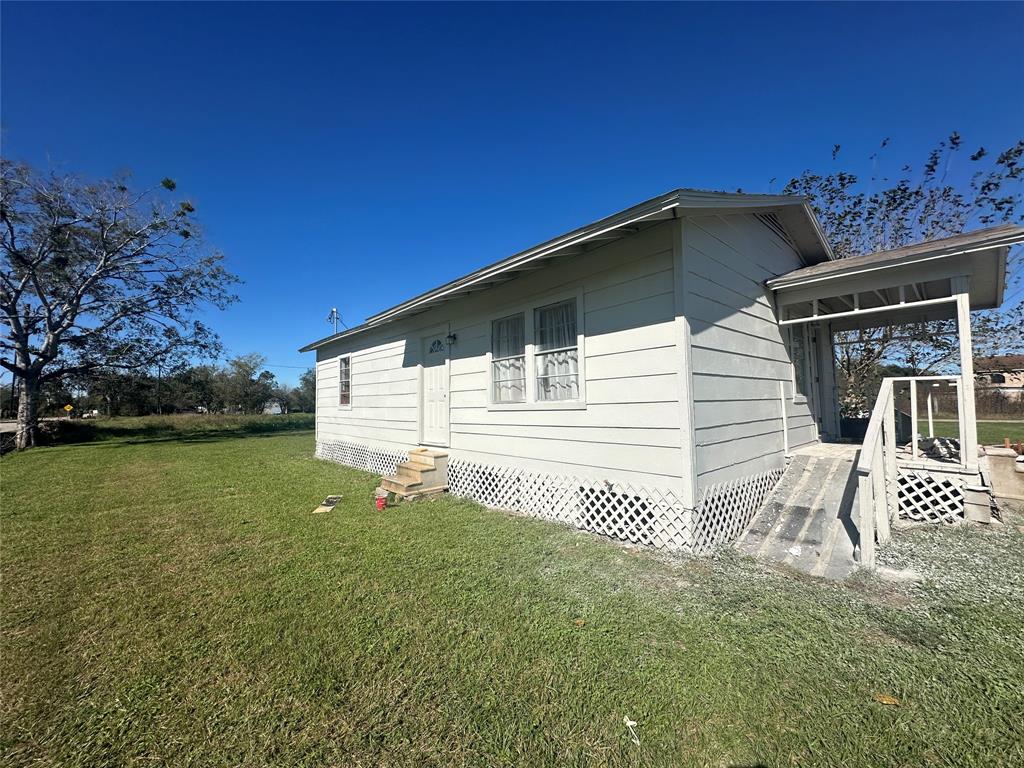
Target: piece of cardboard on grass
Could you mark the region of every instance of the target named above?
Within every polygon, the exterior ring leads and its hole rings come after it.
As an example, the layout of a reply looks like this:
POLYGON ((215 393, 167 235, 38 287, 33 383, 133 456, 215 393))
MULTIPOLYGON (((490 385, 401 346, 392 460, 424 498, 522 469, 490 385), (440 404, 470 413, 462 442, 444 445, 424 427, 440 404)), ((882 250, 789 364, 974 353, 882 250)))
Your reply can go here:
POLYGON ((324 499, 318 507, 313 510, 313 514, 318 514, 327 512, 332 510, 342 499, 342 495, 330 495, 324 499))

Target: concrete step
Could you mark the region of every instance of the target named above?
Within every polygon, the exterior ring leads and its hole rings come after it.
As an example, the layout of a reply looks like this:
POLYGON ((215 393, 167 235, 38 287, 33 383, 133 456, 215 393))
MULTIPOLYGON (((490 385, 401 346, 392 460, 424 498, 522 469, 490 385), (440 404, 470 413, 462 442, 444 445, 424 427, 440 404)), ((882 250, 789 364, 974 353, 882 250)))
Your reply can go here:
POLYGON ((964 487, 965 521, 988 524, 992 522, 992 497, 988 488, 983 486, 968 485, 964 487))

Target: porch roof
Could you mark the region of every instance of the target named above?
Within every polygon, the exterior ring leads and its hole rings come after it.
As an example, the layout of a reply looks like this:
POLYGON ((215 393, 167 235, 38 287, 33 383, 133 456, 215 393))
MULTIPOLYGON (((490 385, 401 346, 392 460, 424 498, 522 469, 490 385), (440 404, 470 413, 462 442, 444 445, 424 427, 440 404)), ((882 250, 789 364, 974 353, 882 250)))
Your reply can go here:
POLYGON ((832 261, 801 268, 769 280, 765 283, 775 294, 781 325, 825 321, 832 321, 834 331, 930 320, 949 319, 955 316, 956 279, 966 277, 971 309, 991 309, 1001 305, 1005 288, 1007 256, 1010 246, 1024 241, 1024 226, 1002 225, 895 249, 832 261))

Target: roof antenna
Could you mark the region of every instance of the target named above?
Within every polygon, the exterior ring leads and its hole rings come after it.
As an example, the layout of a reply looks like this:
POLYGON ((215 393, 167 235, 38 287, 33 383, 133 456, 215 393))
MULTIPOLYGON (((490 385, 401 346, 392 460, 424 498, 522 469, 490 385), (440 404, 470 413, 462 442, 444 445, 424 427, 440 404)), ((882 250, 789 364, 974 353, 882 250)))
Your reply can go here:
POLYGON ((337 334, 338 332, 338 325, 340 321, 340 315, 336 307, 333 307, 330 312, 326 319, 327 323, 333 323, 334 333, 337 334))

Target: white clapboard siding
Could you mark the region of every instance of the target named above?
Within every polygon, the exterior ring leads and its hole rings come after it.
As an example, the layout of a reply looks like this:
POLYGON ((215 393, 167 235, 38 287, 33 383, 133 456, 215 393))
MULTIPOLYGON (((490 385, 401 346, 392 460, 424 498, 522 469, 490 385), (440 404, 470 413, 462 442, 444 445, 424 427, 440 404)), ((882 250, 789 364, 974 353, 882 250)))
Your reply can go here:
POLYGON ((612 334, 589 334, 586 340, 586 355, 588 360, 604 355, 611 355, 645 349, 659 349, 666 350, 665 354, 675 354, 676 342, 676 329, 671 319, 661 323, 654 323, 637 327, 624 329, 612 334))
POLYGON ((618 404, 595 403, 591 397, 586 410, 559 410, 546 412, 490 411, 484 406, 453 406, 451 410, 451 421, 453 425, 470 425, 491 424, 496 426, 511 425, 537 426, 559 429, 569 429, 597 427, 614 428, 657 428, 671 431, 680 429, 680 409, 675 403, 653 402, 631 403, 627 409, 618 404))
POLYGON ((675 325, 673 245, 679 230, 676 222, 668 222, 504 284, 318 350, 318 424, 319 438, 415 446, 418 439, 418 367, 422 336, 442 328, 456 335, 449 365, 450 455, 490 464, 678 488, 682 479, 680 353, 675 325), (491 320, 505 311, 520 311, 527 302, 538 304, 582 292, 580 316, 585 336, 584 355, 587 401, 585 409, 500 410, 488 407, 487 370, 491 320), (337 356, 352 353, 352 408, 337 408, 337 356))
MULTIPOLYGON (((751 214, 721 216, 698 216, 684 219, 684 305, 690 328, 694 435, 698 489, 780 468, 785 460, 779 382, 791 382, 792 365, 764 280, 802 266, 797 253, 751 214)), ((791 448, 818 438, 807 404, 794 403, 791 397, 785 403, 791 448)))
POLYGON ((666 223, 494 287, 318 350, 318 438, 408 449, 419 441, 420 364, 422 336, 455 333, 449 367, 450 451, 454 457, 491 464, 679 488, 695 469, 699 488, 779 469, 784 459, 779 382, 788 387, 786 410, 790 447, 817 440, 817 426, 807 404, 791 397, 792 367, 764 280, 802 266, 793 249, 751 214, 700 215, 666 223), (581 296, 580 316, 585 336, 586 407, 513 410, 489 408, 487 359, 492 319, 571 295, 581 296), (678 345, 675 243, 683 237, 681 283, 690 341, 690 390, 683 390, 679 375, 685 357, 678 345), (352 354, 352 405, 338 406, 337 356, 352 354), (683 467, 683 401, 692 399, 695 468, 683 467))
POLYGON ((340 407, 338 398, 338 349, 329 357, 318 353, 317 372, 317 440, 355 443, 404 449, 417 441, 418 377, 415 363, 407 357, 405 339, 390 339, 379 334, 368 334, 361 348, 342 350, 351 354, 351 407, 340 407))

